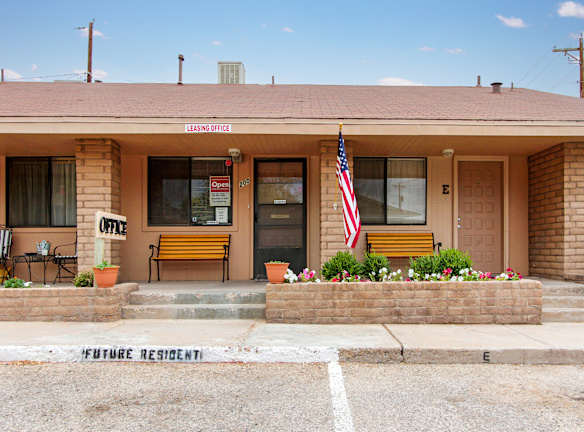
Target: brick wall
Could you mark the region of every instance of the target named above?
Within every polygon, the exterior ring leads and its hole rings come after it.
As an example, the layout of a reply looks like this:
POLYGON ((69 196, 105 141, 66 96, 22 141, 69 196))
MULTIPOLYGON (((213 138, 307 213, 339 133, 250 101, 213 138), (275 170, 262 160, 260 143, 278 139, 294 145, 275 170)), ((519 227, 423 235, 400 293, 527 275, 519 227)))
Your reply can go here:
POLYGON ((16 289, 10 288, 0 289, 0 321, 66 321, 95 322, 116 321, 121 319, 121 307, 129 303, 129 293, 138 290, 138 283, 125 283, 109 288, 51 288, 24 288, 16 289))
POLYGON ((524 280, 508 282, 406 282, 314 283, 268 284, 266 288, 266 318, 268 322, 281 323, 326 324, 377 324, 382 323, 399 324, 461 323, 468 324, 541 324, 542 304, 542 286, 540 282, 524 280))
MULTIPOLYGON (((352 250, 344 244, 344 235, 343 216, 341 192, 337 185, 336 172, 336 161, 338 150, 338 141, 322 141, 320 148, 321 187, 320 196, 320 218, 321 222, 320 227, 320 267, 340 250, 352 250), (337 210, 334 211, 335 193, 336 188, 337 206, 337 210)), ((353 144, 349 141, 345 141, 345 149, 351 173, 353 173, 353 144)))
MULTIPOLYGON (((77 195, 77 223, 79 268, 89 268, 94 265, 95 212, 99 210, 119 214, 121 209, 120 188, 120 167, 121 161, 119 145, 115 141, 108 139, 78 139, 76 145, 77 195)), ((105 249, 105 259, 111 263, 119 265, 121 261, 121 245, 119 241, 106 240, 105 249)))
POLYGON ((584 143, 564 143, 529 157, 529 248, 530 274, 555 279, 573 279, 577 274, 584 275, 584 214, 584 196, 579 192, 584 185, 584 143))

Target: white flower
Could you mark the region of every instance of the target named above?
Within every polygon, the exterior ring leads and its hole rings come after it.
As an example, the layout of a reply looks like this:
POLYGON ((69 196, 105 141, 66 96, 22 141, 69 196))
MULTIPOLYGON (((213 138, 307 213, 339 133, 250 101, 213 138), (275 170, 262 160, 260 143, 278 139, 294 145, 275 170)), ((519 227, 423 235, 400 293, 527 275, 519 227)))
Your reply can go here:
POLYGON ((321 280, 317 278, 315 281, 317 283, 321 283, 321 280))
POLYGON ((410 268, 408 272, 408 274, 410 278, 413 277, 414 273, 414 270, 410 268))
POLYGON ((457 276, 453 275, 450 280, 453 281, 457 281, 457 276))
POLYGON ((425 274, 425 278, 426 280, 430 279, 430 275, 429 274, 425 274))
POLYGON ((464 277, 463 276, 459 276, 458 279, 458 281, 464 281, 464 277))
POLYGON ((28 286, 32 285, 33 282, 31 281, 27 282, 24 282, 24 286, 26 287, 30 287, 28 286))
POLYGON ((398 269, 397 272, 397 274, 401 274, 401 269, 398 269))

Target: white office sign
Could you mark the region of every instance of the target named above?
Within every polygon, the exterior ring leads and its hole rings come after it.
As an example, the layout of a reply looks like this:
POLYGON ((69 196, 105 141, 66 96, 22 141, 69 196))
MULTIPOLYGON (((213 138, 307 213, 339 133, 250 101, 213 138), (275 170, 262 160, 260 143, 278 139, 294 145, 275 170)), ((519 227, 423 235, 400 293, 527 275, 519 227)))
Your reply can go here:
POLYGON ((126 240, 127 233, 126 228, 126 218, 127 217, 106 212, 98 211, 95 217, 95 237, 98 238, 120 240, 126 240))
POLYGON ((185 124, 185 132, 188 133, 232 133, 231 124, 185 124))

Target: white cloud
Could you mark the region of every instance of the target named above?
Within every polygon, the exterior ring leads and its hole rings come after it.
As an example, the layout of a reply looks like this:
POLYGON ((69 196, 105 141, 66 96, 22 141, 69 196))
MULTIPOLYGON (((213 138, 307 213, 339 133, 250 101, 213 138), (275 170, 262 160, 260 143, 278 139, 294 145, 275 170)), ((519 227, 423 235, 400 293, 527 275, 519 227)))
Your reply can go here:
POLYGON ((583 33, 584 35, 584 32, 579 32, 581 33, 570 33, 569 37, 572 39, 576 40, 580 38, 583 33))
POLYGON ((365 64, 369 64, 374 62, 373 61, 365 60, 360 61, 365 64))
POLYGON ((446 48, 447 51, 452 54, 461 54, 463 55, 467 53, 460 48, 450 49, 451 48, 446 48))
POLYGON ((222 42, 218 41, 214 41, 210 44, 213 45, 218 46, 223 44, 222 42))
POLYGON ((287 32, 292 33, 295 31, 291 29, 292 28, 286 27, 282 29, 283 32, 287 32))
POLYGON ((4 76, 5 80, 18 80, 22 79, 22 76, 19 74, 9 69, 4 69, 4 76))
POLYGON ((430 52, 435 50, 436 49, 429 47, 425 46, 418 49, 421 51, 430 52))
POLYGON ((192 54, 200 60, 207 63, 211 64, 212 62, 212 61, 208 59, 197 53, 194 53, 192 54))
MULTIPOLYGON (((93 29, 93 36, 96 37, 100 37, 103 39, 109 39, 109 37, 107 37, 101 32, 95 29, 93 29)), ((89 35, 89 29, 87 28, 82 28, 81 27, 80 32, 81 37, 88 37, 89 35)))
POLYGON ((505 26, 515 28, 523 28, 527 27, 527 24, 520 18, 510 17, 508 18, 498 14, 494 16, 499 19, 505 26))
POLYGON ((409 80, 401 78, 387 77, 388 78, 383 78, 379 80, 378 81, 378 85, 385 86, 424 86, 424 84, 420 83, 415 83, 409 80))
POLYGON ((93 69, 92 71, 92 75, 93 79, 105 79, 109 77, 108 73, 102 70, 97 69, 93 69))
POLYGON ((564 17, 572 17, 584 19, 584 7, 582 4, 571 1, 567 1, 559 4, 558 15, 564 17))
POLYGON ((31 70, 34 71, 36 71, 38 68, 39 67, 35 64, 32 64, 31 70))

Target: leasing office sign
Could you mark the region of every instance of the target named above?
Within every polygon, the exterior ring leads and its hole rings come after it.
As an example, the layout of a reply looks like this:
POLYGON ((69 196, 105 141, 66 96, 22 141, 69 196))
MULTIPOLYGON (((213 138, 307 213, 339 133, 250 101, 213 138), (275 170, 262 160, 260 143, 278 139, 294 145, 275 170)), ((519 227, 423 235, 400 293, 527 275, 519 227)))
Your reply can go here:
POLYGON ((231 124, 185 124, 185 132, 190 133, 203 133, 207 132, 218 133, 230 133, 232 132, 231 128, 231 124))

